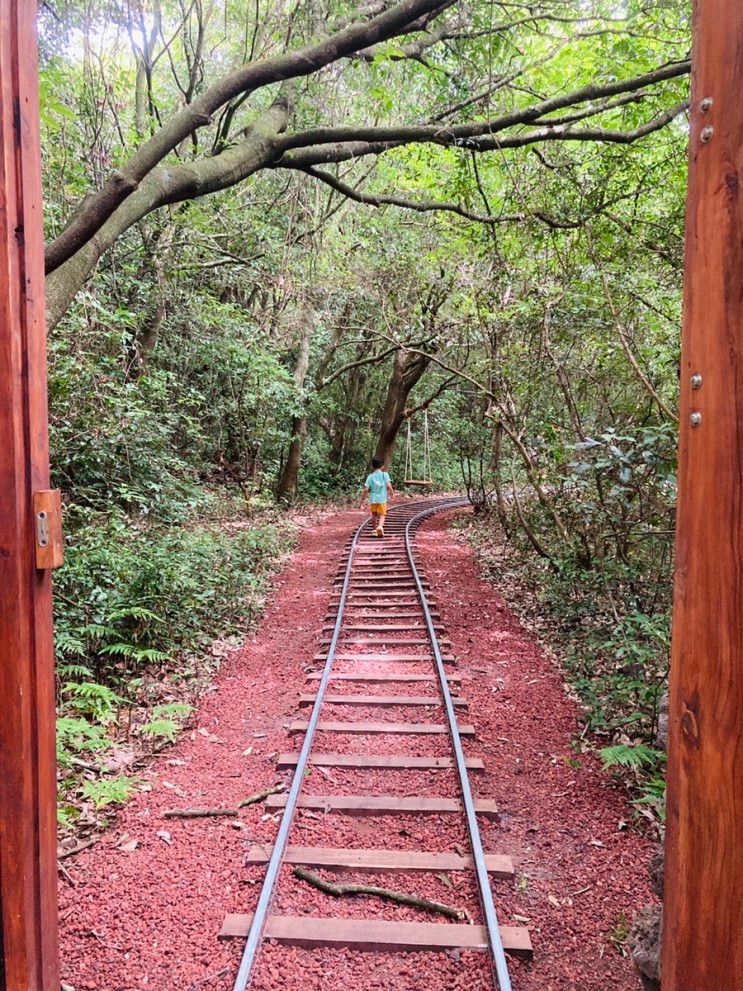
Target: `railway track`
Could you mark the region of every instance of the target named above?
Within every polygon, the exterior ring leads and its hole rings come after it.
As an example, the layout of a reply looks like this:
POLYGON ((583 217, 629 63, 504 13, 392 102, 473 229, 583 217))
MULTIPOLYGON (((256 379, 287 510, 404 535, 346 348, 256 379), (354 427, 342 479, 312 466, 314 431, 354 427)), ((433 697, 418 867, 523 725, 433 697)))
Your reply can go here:
POLYGON ((459 693, 461 678, 451 669, 454 659, 427 582, 416 564, 411 540, 416 526, 433 513, 466 504, 466 500, 432 499, 400 504, 389 511, 384 539, 375 538, 368 523, 359 527, 344 552, 315 662, 323 667, 308 674, 308 691, 300 697, 300 706, 309 714, 290 723, 290 733, 303 740, 299 750, 278 755, 278 767, 295 771, 288 793, 268 796, 267 810, 284 811, 274 845, 251 848, 247 863, 266 865, 265 878, 254 914, 226 916, 220 937, 247 939, 233 991, 248 989, 263 940, 308 947, 343 947, 382 951, 480 950, 490 954, 495 989, 512 991, 506 955, 531 956, 530 934, 524 928, 498 926, 491 881, 513 879, 511 858, 483 849, 477 818, 496 815, 494 802, 473 798, 469 775, 485 769, 482 759, 464 754, 462 739, 475 739, 475 728, 458 718, 467 711, 467 701, 459 693), (283 865, 373 873, 466 871, 475 877, 482 918, 479 924, 440 922, 404 922, 375 919, 371 900, 366 919, 271 914, 283 865), (307 847, 289 843, 297 810, 347 816, 463 816, 469 848, 453 852, 355 848, 307 847), (458 798, 425 794, 382 794, 320 794, 305 783, 315 767, 333 780, 332 774, 455 774, 458 798), (357 712, 401 711, 413 714, 401 721, 355 718, 357 712), (316 736, 348 741, 335 752, 319 752, 314 744, 316 736), (405 753, 398 747, 370 744, 377 740, 416 742, 405 753), (343 712, 343 719, 323 719, 326 708, 343 712), (449 755, 442 755, 441 739, 448 740, 449 755), (435 742, 427 753, 426 740, 435 742))

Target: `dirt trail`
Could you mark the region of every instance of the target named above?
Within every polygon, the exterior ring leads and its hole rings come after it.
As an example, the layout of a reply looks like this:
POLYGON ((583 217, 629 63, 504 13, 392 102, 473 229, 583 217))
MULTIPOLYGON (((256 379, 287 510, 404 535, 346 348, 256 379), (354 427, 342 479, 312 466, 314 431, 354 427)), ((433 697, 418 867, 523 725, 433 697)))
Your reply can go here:
MULTIPOLYGON (((284 726, 297 714, 298 695, 307 690, 303 675, 313 657, 341 550, 360 513, 344 512, 308 526, 278 582, 258 633, 225 662, 212 692, 201 702, 195 728, 151 767, 150 790, 138 794, 96 846, 65 862, 75 886, 61 878, 62 980, 79 991, 228 991, 234 974, 240 947, 216 942, 224 913, 250 910, 256 899, 260 871, 242 863, 250 843, 270 841, 277 827, 258 805, 234 819, 165 820, 163 810, 199 806, 233 807, 242 799, 287 777, 275 771, 274 754, 290 748, 284 726)), ((576 725, 576 708, 563 691, 560 676, 490 587, 479 578, 473 552, 447 530, 444 519, 434 518, 422 528, 416 543, 455 652, 478 738, 467 749, 484 757, 489 772, 476 780, 477 795, 496 799, 502 812, 498 821, 482 827, 486 849, 511 854, 518 864, 517 885, 496 884, 496 903, 503 923, 528 918, 537 955, 531 965, 514 965, 514 991, 637 991, 638 981, 611 941, 637 907, 650 899, 645 869, 647 842, 619 824, 631 817, 625 801, 590 756, 575 760, 569 744, 576 725)), ((338 991, 491 989, 483 955, 370 955, 338 951, 313 952, 269 946, 262 956, 254 984, 256 991, 334 988, 338 991)), ((419 827, 413 824, 397 845, 439 850, 447 839, 445 817, 419 827)), ((285 878, 279 896, 281 907, 308 911, 326 897, 285 878)), ((441 880, 429 889, 443 902, 469 896, 467 879, 459 877, 460 892, 441 880)), ((318 821, 304 817, 293 842, 312 845, 318 821)), ((335 829, 351 843, 360 822, 344 824, 338 817, 335 829)), ((354 845, 370 845, 374 836, 374 820, 364 821, 370 841, 356 839, 354 845)))

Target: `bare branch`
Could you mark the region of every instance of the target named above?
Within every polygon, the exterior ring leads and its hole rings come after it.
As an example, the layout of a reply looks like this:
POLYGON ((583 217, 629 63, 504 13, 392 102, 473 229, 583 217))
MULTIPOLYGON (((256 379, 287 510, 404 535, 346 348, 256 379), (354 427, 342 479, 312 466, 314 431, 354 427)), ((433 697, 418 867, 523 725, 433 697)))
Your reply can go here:
POLYGON ((370 155, 380 155, 395 148, 411 143, 430 143, 459 146, 479 152, 486 152, 524 147, 539 143, 556 142, 582 142, 586 143, 631 144, 663 128, 689 108, 688 100, 679 103, 636 128, 626 131, 603 128, 544 127, 514 135, 482 137, 463 140, 452 137, 446 141, 444 133, 432 134, 427 138, 416 134, 394 141, 376 140, 376 128, 361 128, 354 132, 357 136, 355 140, 315 145, 286 153, 275 163, 277 167, 304 169, 323 164, 338 163, 357 159, 370 155))
POLYGON ((660 396, 650 380, 639 364, 633 352, 625 329, 612 295, 611 290, 604 265, 595 249, 590 231, 587 232, 589 251, 594 262, 600 273, 605 298, 613 319, 614 325, 626 356, 636 376, 664 414, 673 422, 678 423, 678 417, 669 407, 660 396))
POLYGON ((65 230, 48 246, 46 258, 47 272, 54 271, 97 231, 123 201, 135 191, 142 180, 174 149, 195 130, 211 122, 213 114, 228 101, 247 91, 253 91, 274 83, 309 75, 329 64, 379 41, 384 41, 406 31, 414 21, 428 13, 450 6, 453 1, 442 5, 440 0, 403 0, 392 8, 360 24, 353 24, 316 44, 276 57, 243 66, 227 75, 201 93, 193 102, 173 115, 150 140, 142 143, 117 176, 112 176, 99 191, 91 195, 65 230))
POLYGON ((329 173, 314 167, 301 170, 308 175, 323 182, 338 192, 346 198, 359 203, 375 207, 389 205, 420 212, 444 211, 454 213, 466 219, 487 224, 506 223, 525 219, 526 214, 504 214, 496 217, 471 211, 453 202, 417 201, 395 196, 370 194, 365 194, 329 173))
MULTIPOLYGON (((404 125, 397 127, 351 127, 317 128, 285 135, 281 142, 285 151, 327 144, 366 142, 386 144, 391 147, 414 142, 431 143, 447 146, 462 146, 479 150, 489 150, 501 147, 513 147, 536 140, 550 140, 544 136, 550 128, 545 125, 537 139, 532 131, 527 142, 521 134, 500 138, 496 135, 515 127, 537 122, 550 113, 600 99, 644 89, 649 86, 688 74, 690 62, 669 64, 649 73, 601 85, 593 84, 539 102, 528 107, 506 113, 486 121, 447 126, 425 125, 404 125)), ((621 136, 626 134, 628 140, 636 140, 632 135, 642 136, 640 127, 632 132, 593 129, 593 134, 621 136)), ((555 133, 570 135, 572 140, 612 140, 604 137, 587 137, 588 131, 558 131, 554 129, 555 133)), ((663 115, 666 123, 686 107, 685 102, 672 109, 672 116, 663 115)))
POLYGON ((396 344, 377 354, 365 358, 352 361, 345 364, 335 371, 329 376, 321 381, 318 386, 318 391, 326 387, 336 380, 348 371, 358 367, 380 362, 402 348, 396 344))

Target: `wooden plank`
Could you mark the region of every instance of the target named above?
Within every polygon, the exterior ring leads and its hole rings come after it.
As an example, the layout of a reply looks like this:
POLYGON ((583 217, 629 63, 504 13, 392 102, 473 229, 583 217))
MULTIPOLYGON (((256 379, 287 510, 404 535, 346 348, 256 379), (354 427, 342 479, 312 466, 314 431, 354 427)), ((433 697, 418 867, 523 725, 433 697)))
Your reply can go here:
MULTIPOLYGON (((336 655, 336 660, 340 663, 348 663, 357 662, 361 665, 369 664, 394 665, 408 665, 418 663, 430 668, 435 663, 432 654, 426 652, 419 654, 399 657, 386 656, 382 654, 378 655, 366 654, 353 655, 349 654, 336 655)), ((455 658, 451 655, 447 654, 441 657, 446 664, 455 664, 455 658)), ((326 657, 326 653, 315 654, 314 660, 318 663, 322 663, 326 657)))
MULTIPOLYGON (((384 596, 368 591, 357 591, 350 589, 348 595, 349 599, 362 599, 375 598, 375 604, 399 605, 399 600, 408 600, 414 604, 419 604, 420 600, 415 589, 414 591, 389 589, 384 591, 384 596)), ((336 600, 340 596, 334 596, 336 600)))
MULTIPOLYGON (((265 937, 283 944, 309 948, 343 946, 357 950, 390 952, 409 951, 488 950, 487 934, 484 927, 455 923, 446 924, 331 918, 272 916, 266 922, 265 937)), ((528 930, 521 927, 499 927, 504 950, 511 955, 526 959, 532 958, 533 952, 528 930)), ((252 918, 250 914, 232 914, 226 916, 219 935, 220 940, 247 937, 252 918)))
MULTIPOLYGON (((416 589, 404 590, 389 589, 365 591, 351 589, 348 591, 347 604, 352 607, 361 607, 368 605, 400 608, 401 606, 407 608, 420 607, 420 598, 416 589)), ((331 597, 329 608, 337 608, 340 596, 336 595, 331 597)), ((427 597, 430 608, 437 608, 428 593, 427 597)))
MULTIPOLYGON (((330 680, 335 681, 383 682, 422 683, 438 683, 438 676, 430 674, 406 674, 393 672, 389 673, 366 673, 362 672, 348 673, 331 673, 330 680)), ((446 677, 448 682, 455 684, 461 683, 461 675, 448 674, 446 677)), ((322 676, 321 672, 312 672, 307 675, 308 680, 320 680, 322 676)))
POLYGON ((400 577, 412 579, 413 575, 411 569, 395 566, 375 565, 367 567, 354 565, 352 572, 352 578, 377 578, 387 580, 387 579, 400 577))
MULTIPOLYGON (((335 659, 339 661, 357 661, 363 663, 406 663, 415 662, 433 664, 433 656, 430 650, 430 644, 426 644, 428 651, 419 654, 407 653, 355 653, 342 651, 336 652, 335 659)), ((325 652, 319 652, 314 657, 315 661, 324 661, 327 656, 325 652)), ((442 659, 446 662, 453 662, 455 658, 451 655, 445 655, 442 659)), ((375 646, 365 641, 366 646, 375 646)))
POLYGON ((59 991, 57 904, 55 731, 51 571, 37 569, 33 493, 49 490, 43 237, 38 111, 36 3, 0 0, 0 986, 6 991, 59 991))
MULTIPOLYGON (((386 696, 358 694, 354 695, 327 695, 323 702, 334 705, 354 705, 376 707, 410 706, 439 707, 443 704, 441 699, 435 696, 386 696)), ((310 694, 302 694, 299 701, 299 706, 309 706, 314 704, 317 696, 310 694)), ((456 707, 467 708, 468 702, 455 696, 452 700, 456 707)))
MULTIPOLYGON (((356 645, 369 647, 400 646, 417 646, 422 648, 429 646, 429 641, 415 638, 385 635, 379 639, 352 637, 344 637, 342 642, 346 645, 356 645)), ((321 642, 329 643, 331 638, 324 635, 321 642)))
MULTIPOLYGON (((350 589, 357 591, 363 590, 364 591, 379 590, 380 592, 395 591, 417 590, 417 584, 412 577, 392 577, 384 580, 374 577, 368 577, 352 575, 350 589)), ((429 584, 423 579, 421 585, 426 588, 429 584)), ((343 580, 336 580, 336 584, 343 585, 343 580)))
MULTIPOLYGON (((346 614, 347 618, 357 620, 372 620, 379 621, 391 619, 397 620, 408 619, 419 619, 423 620, 424 616, 422 609, 407 612, 403 611, 399 611, 400 606, 390 606, 389 608, 395 610, 391 615, 388 611, 381 612, 377 612, 377 610, 385 607, 379 607, 374 604, 369 604, 365 605, 352 605, 346 608, 346 614)), ((335 615, 327 617, 334 620, 337 615, 337 611, 335 615)), ((433 616, 435 611, 431 611, 433 616)))
MULTIPOLYGON (((437 853, 402 851, 288 846, 284 858, 286 863, 338 869, 358 870, 368 872, 458 871, 473 870, 473 857, 446 852, 437 853)), ((498 879, 508 880, 514 876, 514 866, 511 857, 495 854, 485 855, 486 869, 498 879)), ((250 848, 245 862, 249 864, 267 864, 273 849, 273 845, 255 845, 250 848)))
POLYGON ((743 4, 738 0, 697 0, 694 7, 692 93, 689 129, 689 183, 687 207, 684 318, 680 369, 679 472, 669 723, 667 818, 662 970, 664 991, 739 991, 743 977, 743 489, 743 178, 743 4))
MULTIPOLYGON (((369 623, 347 622, 343 625, 344 632, 402 633, 416 633, 419 631, 424 631, 426 628, 422 623, 418 625, 409 624, 403 625, 395 625, 387 623, 383 625, 374 625, 369 623)), ((325 631, 334 629, 334 623, 323 627, 324 632, 325 631)))
POLYGON ((385 559, 376 557, 372 560, 357 558, 354 559, 353 570, 365 570, 384 569, 403 570, 411 574, 411 569, 407 559, 398 553, 391 555, 385 559))
MULTIPOLYGON (((336 812, 351 815, 378 815, 397 814, 432 815, 462 813, 462 803, 457 799, 422 796, 346 796, 300 795, 296 807, 329 813, 336 812)), ((494 801, 487 799, 475 800, 474 805, 476 812, 490 818, 497 817, 498 809, 494 801)), ((266 809, 280 809, 286 807, 287 795, 276 794, 268 796, 265 802, 266 809)))
MULTIPOLYGON (((350 754, 332 754, 310 753, 309 764, 324 766, 349 767, 362 769, 371 768, 394 770, 404 770, 417 769, 430 770, 441 769, 448 770, 457 767, 452 757, 427 757, 396 755, 350 754)), ((298 753, 280 753, 276 764, 282 768, 297 767, 298 753)), ((465 758, 466 767, 472 771, 484 771, 484 764, 481 758, 465 758)))
MULTIPOLYGON (((356 591, 371 589, 377 589, 381 591, 388 591, 400 592, 419 588, 413 576, 403 575, 396 577, 392 575, 388 578, 380 578, 363 575, 351 575, 351 583, 350 587, 356 591)), ((335 579, 337 585, 343 585, 343 578, 335 579)), ((424 588, 428 588, 428 583, 424 578, 421 582, 424 588)))
MULTIPOLYGON (((427 628, 422 624, 397 625, 388 623, 381 625, 376 625, 369 623, 360 623, 347 621, 343 625, 343 634, 399 634, 420 637, 427 633, 427 628)), ((333 625, 327 627, 323 627, 323 633, 326 634, 334 629, 333 625)))
MULTIPOLYGON (((317 724, 317 730, 321 732, 336 732, 354 735, 383 733, 397 735, 405 734, 410 735, 429 735, 446 734, 450 731, 447 724, 382 722, 366 721, 348 722, 319 720, 317 724)), ((289 733, 306 732, 308 721, 296 720, 290 723, 289 733)), ((459 730, 460 736, 475 737, 475 731, 473 726, 459 724, 459 730)))

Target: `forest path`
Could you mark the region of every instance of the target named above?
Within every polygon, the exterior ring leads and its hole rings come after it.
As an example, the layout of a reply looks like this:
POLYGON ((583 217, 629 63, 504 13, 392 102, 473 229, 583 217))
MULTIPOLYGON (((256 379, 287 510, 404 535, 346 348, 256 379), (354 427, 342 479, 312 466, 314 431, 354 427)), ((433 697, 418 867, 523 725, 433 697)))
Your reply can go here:
MULTIPOLYGON (((192 730, 152 765, 148 773, 150 789, 137 795, 95 846, 66 863, 73 883, 61 879, 62 980, 77 991, 229 991, 241 947, 216 942, 225 912, 245 911, 254 903, 260 871, 243 866, 249 845, 270 840, 277 829, 259 805, 243 810, 239 818, 168 820, 161 813, 170 808, 234 807, 242 799, 287 777, 275 771, 275 754, 288 748, 285 726, 295 715, 330 597, 332 579, 349 532, 361 520, 358 510, 329 514, 307 525, 298 547, 277 582, 258 632, 226 660, 212 690, 200 704, 192 730)), ((484 830, 485 847, 515 857, 518 883, 496 887, 497 906, 502 924, 528 924, 536 951, 532 964, 512 963, 514 991, 635 991, 639 987, 630 963, 613 945, 638 907, 651 899, 646 871, 649 843, 622 825, 632 812, 591 755, 575 756, 570 746, 578 709, 565 693, 559 673, 479 574, 472 549, 448 529, 446 517, 433 517, 419 531, 415 544, 456 655, 488 773, 478 776, 477 795, 495 799, 502 815, 484 830)), ((484 954, 391 956, 267 947, 259 964, 254 989, 365 991, 372 988, 441 991, 491 988, 484 954)), ((441 899, 454 898, 442 880, 441 899)))

